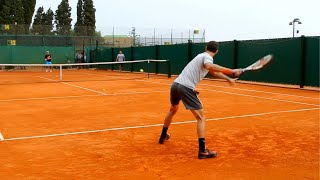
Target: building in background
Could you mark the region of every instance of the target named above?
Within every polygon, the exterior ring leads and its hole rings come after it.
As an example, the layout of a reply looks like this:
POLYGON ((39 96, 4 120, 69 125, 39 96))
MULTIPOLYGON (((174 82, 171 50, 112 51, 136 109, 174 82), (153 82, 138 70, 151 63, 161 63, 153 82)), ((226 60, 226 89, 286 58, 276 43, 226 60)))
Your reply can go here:
POLYGON ((113 47, 129 47, 133 46, 133 43, 132 38, 127 35, 107 35, 103 37, 104 39, 104 46, 113 47))

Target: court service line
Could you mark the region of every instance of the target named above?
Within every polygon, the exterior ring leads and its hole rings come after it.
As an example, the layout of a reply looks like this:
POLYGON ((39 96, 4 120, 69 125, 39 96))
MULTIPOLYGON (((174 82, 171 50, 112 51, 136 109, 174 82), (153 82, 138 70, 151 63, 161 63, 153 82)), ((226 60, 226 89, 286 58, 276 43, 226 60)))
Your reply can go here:
POLYGON ((206 86, 217 87, 229 89, 233 89, 246 91, 253 92, 259 92, 267 94, 271 94, 285 96, 289 96, 301 98, 308 99, 320 100, 320 98, 309 97, 296 95, 289 94, 279 93, 272 92, 266 91, 254 90, 242 88, 229 87, 221 86, 206 84, 200 84, 200 86, 202 85, 206 86))
MULTIPOLYGON (((163 124, 149 124, 151 125, 131 126, 125 127, 111 128, 96 130, 90 130, 86 131, 74 132, 55 134, 44 135, 34 136, 29 136, 13 138, 8 138, 1 140, 4 141, 12 141, 29 139, 33 139, 51 137, 64 136, 71 135, 84 134, 101 132, 112 131, 122 130, 133 129, 138 129, 152 127, 163 126, 163 124)), ((241 115, 225 117, 217 118, 212 118, 205 120, 208 121, 214 121, 230 119, 239 118, 252 117, 268 115, 285 113, 289 113, 306 111, 319 110, 320 108, 311 108, 307 109, 300 109, 292 110, 280 111, 261 113, 253 114, 241 115)), ((192 121, 173 122, 172 125, 185 124, 187 124, 197 122, 196 120, 190 120, 192 121)))
MULTIPOLYGON (((93 92, 104 95, 108 95, 107 94, 102 92, 87 88, 71 84, 70 83, 60 82, 60 83, 71 86, 85 90, 93 92)), ((39 76, 37 76, 37 77, 51 81, 58 82, 59 82, 59 81, 43 77, 39 76)))
MULTIPOLYGON (((242 96, 251 97, 262 99, 277 101, 291 103, 307 105, 319 107, 320 105, 314 104, 306 103, 295 101, 285 100, 273 98, 262 97, 258 96, 250 95, 239 93, 228 92, 224 91, 215 90, 209 89, 199 88, 197 89, 202 90, 209 91, 222 93, 229 94, 242 96)), ((142 80, 135 80, 138 81, 142 81, 150 83, 162 84, 166 85, 170 85, 170 84, 158 82, 154 82, 142 80)))

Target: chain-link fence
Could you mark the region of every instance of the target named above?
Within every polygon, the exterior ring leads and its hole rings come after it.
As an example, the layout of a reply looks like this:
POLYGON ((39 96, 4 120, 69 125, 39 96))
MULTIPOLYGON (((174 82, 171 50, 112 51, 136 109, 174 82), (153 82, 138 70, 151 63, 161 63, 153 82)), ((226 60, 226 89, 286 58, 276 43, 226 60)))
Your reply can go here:
POLYGON ((198 43, 205 42, 205 31, 198 29, 180 29, 158 28, 147 28, 125 27, 96 27, 95 33, 92 33, 92 27, 77 27, 75 30, 70 27, 66 27, 58 29, 52 26, 47 26, 41 25, 33 26, 14 24, 5 24, 0 26, 0 46, 6 45, 29 46, 75 46, 76 49, 80 49, 84 46, 90 47, 98 45, 104 47, 120 47, 166 45, 181 44, 191 42, 198 43))

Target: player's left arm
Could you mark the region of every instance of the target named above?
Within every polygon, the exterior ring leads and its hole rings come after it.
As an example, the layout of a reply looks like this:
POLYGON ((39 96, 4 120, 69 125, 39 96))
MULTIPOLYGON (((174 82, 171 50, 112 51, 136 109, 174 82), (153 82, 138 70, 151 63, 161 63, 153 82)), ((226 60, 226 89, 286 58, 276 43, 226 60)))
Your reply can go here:
POLYGON ((217 78, 226 80, 226 82, 227 80, 232 87, 235 83, 236 79, 232 78, 230 78, 230 77, 226 75, 221 72, 210 72, 211 75, 217 78))

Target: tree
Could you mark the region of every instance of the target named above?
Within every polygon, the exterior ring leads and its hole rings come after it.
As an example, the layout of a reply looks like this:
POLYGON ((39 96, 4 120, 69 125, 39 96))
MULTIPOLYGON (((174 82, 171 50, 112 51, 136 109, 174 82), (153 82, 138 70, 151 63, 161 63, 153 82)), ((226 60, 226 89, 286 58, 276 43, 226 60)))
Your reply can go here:
POLYGON ((24 24, 24 11, 22 7, 22 0, 2 0, 1 4, 2 3, 0 8, 2 8, 0 16, 2 17, 2 21, 1 24, 24 24))
POLYGON ((42 26, 44 22, 44 15, 45 17, 44 9, 43 7, 39 7, 37 11, 33 22, 32 29, 32 33, 37 34, 43 34, 42 26))
POLYGON ((1 0, 0 10, 1 8, 0 15, 0 24, 11 24, 10 29, 8 32, 11 32, 16 34, 22 32, 23 32, 23 28, 19 28, 17 25, 17 24, 22 25, 25 23, 24 16, 24 9, 20 7, 22 7, 22 0, 1 0))
POLYGON ((26 26, 27 29, 29 29, 30 25, 31 24, 33 15, 35 10, 36 0, 22 0, 24 12, 24 19, 26 26))
POLYGON ((5 23, 4 14, 5 16, 4 8, 5 0, 0 0, 0 24, 5 24, 5 23))
POLYGON ((77 9, 77 22, 76 22, 74 30, 76 35, 84 35, 84 26, 83 28, 84 24, 84 13, 83 0, 78 0, 77 9))
POLYGON ((62 0, 62 1, 58 7, 57 11, 56 9, 55 18, 56 30, 57 34, 61 35, 65 35, 70 34, 71 30, 71 20, 72 22, 71 13, 71 8, 69 5, 69 4, 68 0, 62 0))
POLYGON ((47 34, 52 34, 53 30, 53 23, 54 13, 51 9, 50 7, 45 14, 44 13, 43 19, 42 21, 44 26, 43 27, 43 33, 49 35, 47 34))
POLYGON ((0 0, 0 24, 4 24, 4 20, 3 16, 4 12, 3 12, 5 1, 6 0, 0 0))
POLYGON ((87 30, 85 35, 90 36, 94 36, 95 34, 95 25, 96 21, 95 16, 96 9, 95 9, 93 4, 93 0, 84 0, 83 8, 84 14, 84 25, 87 26, 87 30))

